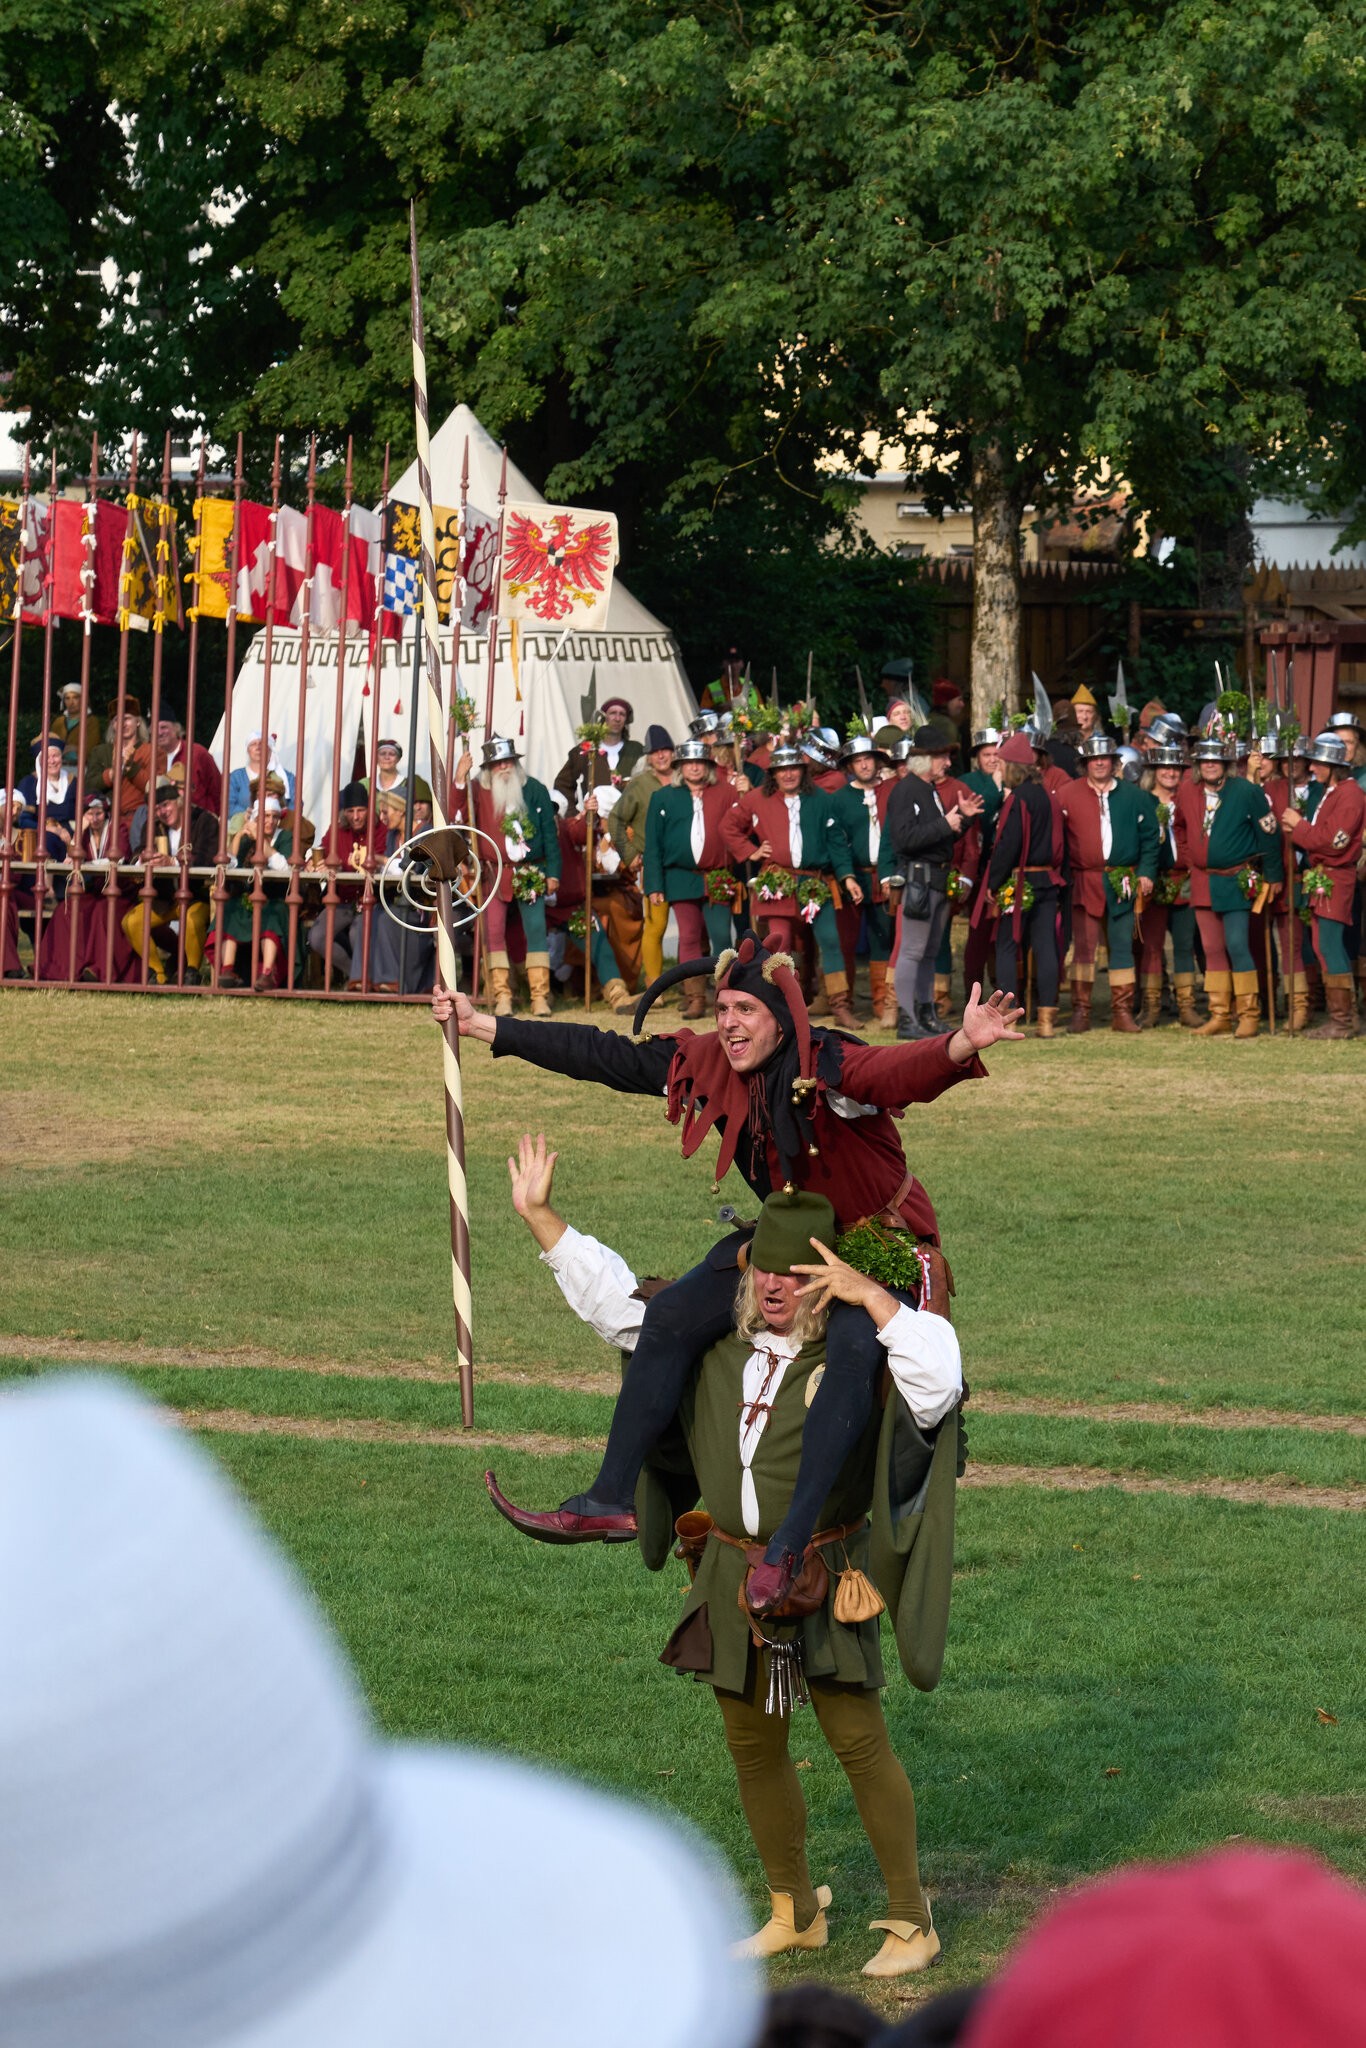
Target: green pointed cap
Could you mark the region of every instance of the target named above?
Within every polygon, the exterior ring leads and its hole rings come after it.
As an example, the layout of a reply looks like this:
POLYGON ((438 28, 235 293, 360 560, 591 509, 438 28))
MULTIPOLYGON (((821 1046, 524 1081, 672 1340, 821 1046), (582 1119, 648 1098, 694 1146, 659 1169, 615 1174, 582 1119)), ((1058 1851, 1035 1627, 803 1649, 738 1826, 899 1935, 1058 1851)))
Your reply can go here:
POLYGON ((749 1248, 749 1264, 766 1273, 788 1275, 794 1265, 814 1263, 817 1258, 810 1241, 814 1236, 833 1250, 835 1238, 835 1217, 832 1205, 825 1197, 813 1193, 787 1192, 770 1195, 763 1204, 758 1225, 749 1248))

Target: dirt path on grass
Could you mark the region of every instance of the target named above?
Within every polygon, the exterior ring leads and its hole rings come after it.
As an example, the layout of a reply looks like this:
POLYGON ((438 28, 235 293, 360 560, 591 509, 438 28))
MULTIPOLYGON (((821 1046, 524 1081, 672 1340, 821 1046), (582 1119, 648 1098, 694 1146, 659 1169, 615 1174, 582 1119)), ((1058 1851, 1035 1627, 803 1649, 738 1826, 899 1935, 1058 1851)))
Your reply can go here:
POLYGON ((1021 1486, 1074 1492, 1113 1487, 1129 1494, 1158 1494, 1275 1507, 1323 1508, 1353 1512, 1366 1511, 1366 1489, 1321 1487, 1302 1484, 1289 1476, 1261 1481, 1224 1479, 1215 1477, 1185 1480, 1112 1472, 1097 1467, 1067 1466, 1041 1468, 971 1461, 961 1484, 970 1488, 1021 1486))
MULTIPOLYGON (((1341 1489, 1303 1485, 1290 1478, 1262 1481, 1240 1481, 1212 1478, 1181 1480, 1112 1472, 1090 1467, 1043 1468, 972 1462, 962 1483, 971 1488, 1018 1486, 1072 1492, 1114 1487, 1129 1494, 1157 1494, 1277 1507, 1324 1508, 1353 1512, 1366 1511, 1366 1489, 1341 1489)), ((457 1449, 507 1450, 548 1457, 569 1456, 602 1448, 603 1438, 565 1438, 533 1433, 501 1434, 428 1427, 380 1420, 264 1416, 236 1409, 207 1410, 177 1410, 183 1425, 199 1431, 247 1435, 271 1435, 319 1441, 396 1444, 457 1449)))
MULTIPOLYGON (((458 1368, 438 1361, 369 1360, 341 1361, 321 1357, 281 1354, 261 1347, 245 1346, 223 1351, 205 1351, 90 1340, 0 1335, 0 1358, 43 1360, 102 1368, 200 1370, 252 1370, 299 1373, 330 1377, 458 1385, 458 1368)), ((544 1388, 553 1391, 616 1395, 621 1377, 607 1370, 551 1373, 495 1364, 475 1366, 476 1381, 544 1388)))
MULTIPOLYGON (((0 1335, 0 1358, 49 1359, 79 1365, 150 1369, 278 1371, 360 1379, 459 1384, 457 1367, 434 1359, 339 1361, 322 1357, 282 1354, 254 1345, 214 1351, 136 1345, 109 1341, 0 1335)), ((1044 1417, 1098 1423, 1140 1423, 1219 1430, 1263 1428, 1366 1437, 1366 1416, 1228 1407, 1196 1409, 1174 1402, 1092 1402, 1001 1393, 974 1387, 967 1414, 1044 1417)), ((552 1372, 495 1363, 476 1365, 476 1382, 546 1388, 550 1391, 616 1395, 621 1379, 611 1369, 552 1372)))
POLYGON ((603 1439, 563 1438, 536 1433, 496 1435, 458 1429, 436 1429, 382 1420, 296 1417, 269 1417, 232 1409, 198 1411, 187 1409, 175 1411, 177 1420, 194 1431, 240 1435, 265 1435, 318 1441, 511 1451, 546 1457, 566 1457, 601 1448, 603 1439))
POLYGON ((1025 1397, 974 1387, 966 1412, 969 1420, 974 1412, 995 1415, 1045 1417, 1098 1423, 1142 1423, 1211 1429, 1291 1429, 1308 1432, 1366 1436, 1366 1416, 1305 1413, 1270 1409, 1225 1407, 1194 1409, 1182 1404, 1155 1402, 1119 1402, 1095 1403, 1046 1397, 1025 1397))

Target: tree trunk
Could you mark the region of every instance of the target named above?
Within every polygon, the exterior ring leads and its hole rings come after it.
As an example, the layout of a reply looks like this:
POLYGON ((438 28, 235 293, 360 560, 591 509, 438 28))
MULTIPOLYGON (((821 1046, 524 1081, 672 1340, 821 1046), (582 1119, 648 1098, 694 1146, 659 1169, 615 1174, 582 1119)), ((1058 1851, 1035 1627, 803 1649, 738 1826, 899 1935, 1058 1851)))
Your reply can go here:
POLYGON ((972 457, 973 558, 974 562, 970 722, 975 729, 988 725, 992 707, 1004 697, 1007 715, 1019 708, 1022 672, 1022 618, 1019 529, 1023 510, 1023 486, 1011 476, 1001 442, 993 439, 974 443, 972 457))

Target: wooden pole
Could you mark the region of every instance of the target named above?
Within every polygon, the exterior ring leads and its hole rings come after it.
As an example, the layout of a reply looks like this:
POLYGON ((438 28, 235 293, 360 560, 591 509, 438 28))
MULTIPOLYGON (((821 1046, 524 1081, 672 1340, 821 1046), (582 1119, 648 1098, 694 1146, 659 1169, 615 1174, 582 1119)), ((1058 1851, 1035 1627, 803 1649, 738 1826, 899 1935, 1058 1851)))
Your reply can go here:
MULTIPOLYGON (((370 678, 372 698, 370 742, 368 752, 368 799, 365 846, 365 880, 359 911, 361 923, 361 991, 368 992, 372 925, 374 910, 373 865, 378 767, 377 756, 379 733, 380 695, 384 658, 383 628, 384 560, 384 540, 389 496, 390 444, 386 441, 383 465, 380 556, 376 582, 374 648, 370 678)), ((355 950, 353 942, 351 962, 355 967, 355 950)))
POLYGON ((124 540, 120 568, 118 624, 120 635, 115 721, 115 755, 112 763, 111 856, 112 865, 107 899, 106 940, 104 983, 112 985, 115 924, 121 895, 114 884, 120 852, 124 788, 124 773, 122 753, 128 666, 131 569, 135 517, 139 443, 136 431, 131 438, 124 540))
POLYGON ((303 789, 306 748, 306 727, 308 688, 308 663, 311 641, 311 616, 315 558, 314 514, 316 487, 316 434, 310 435, 306 495, 306 523, 304 577, 301 596, 302 608, 298 648, 299 680, 297 715, 295 782, 288 893, 287 950, 284 975, 285 988, 293 990, 302 894, 300 878, 303 855, 303 789))
MULTIPOLYGON (((94 614, 93 610, 99 445, 98 433, 92 434, 91 463, 87 486, 82 572, 82 642, 80 684, 81 694, 74 827, 70 851, 71 871, 67 893, 68 950, 67 982, 74 985, 76 974, 76 956, 85 885, 82 872, 83 854, 82 830, 86 797, 87 735, 94 614)), ((106 886, 113 887, 113 867, 106 876, 106 886)))
POLYGON ((254 983, 260 952, 262 914, 265 902, 263 874, 267 856, 265 844, 266 788, 272 744, 269 722, 276 604, 276 567, 281 479, 281 435, 274 438, 271 505, 268 532, 264 618, 263 690, 260 735, 261 754, 253 841, 252 928, 247 974, 238 978, 249 988, 254 983))
MULTIPOLYGON (((158 590, 153 599, 155 635, 153 649, 150 715, 149 720, 150 743, 149 766, 145 796, 145 820, 142 852, 143 876, 140 892, 142 944, 141 986, 148 987, 152 948, 152 908, 155 896, 154 881, 156 822, 156 791, 160 777, 159 730, 161 708, 164 638, 158 590)), ((168 529, 171 470, 171 434, 167 429, 164 440, 154 587, 169 553, 168 529)), ((189 836, 189 788, 187 775, 184 797, 182 838, 189 836)))
MULTIPOLYGON (((54 604, 57 561, 57 527, 58 477, 57 456, 54 448, 50 465, 49 498, 49 546, 44 625, 43 690, 40 737, 45 743, 51 721, 51 693, 55 621, 54 604)), ((46 866, 47 792, 46 749, 45 744, 34 757, 37 776, 38 814, 33 901, 34 982, 42 982, 41 953, 43 913, 47 886, 46 866)))
MULTIPOLYGON (((178 873, 176 891, 178 936, 176 971, 176 984, 183 987, 186 964, 188 914, 192 898, 189 876, 194 803, 192 795, 199 631, 198 604, 190 608, 187 689, 185 719, 185 805, 178 859, 178 873)), ((196 488, 193 558, 197 566, 201 561, 203 545, 203 511, 207 464, 207 442, 201 433, 196 488)))
MULTIPOLYGON (((452 816, 443 745, 438 608, 434 554, 435 537, 430 470, 427 383, 415 203, 410 206, 410 244, 414 394, 422 542, 421 554, 423 615, 426 625, 426 665, 428 720, 431 755, 434 825, 443 829, 452 816)), ((473 1426, 472 1298, 468 1184, 466 1175, 463 1095, 458 1024, 453 1014, 443 1027, 443 1061, 450 1226, 452 1290, 463 1426, 473 1426)), ((452 993, 458 986, 450 883, 442 881, 439 891, 437 942, 441 980, 452 993)), ((491 644, 496 645, 496 609, 491 644)))
POLYGON ((224 919, 228 896, 226 870, 228 855, 228 793, 232 756, 234 674, 238 609, 238 581, 241 570, 241 510, 243 486, 243 435, 238 432, 235 457, 232 537, 227 564, 224 720, 222 782, 215 880, 213 890, 215 933, 212 985, 217 992, 221 970, 224 919))
MULTIPOLYGON (((11 670, 4 792, 6 796, 15 788, 16 748, 22 641, 25 561, 30 512, 30 446, 26 441, 23 454, 19 508, 19 532, 16 550, 15 592, 12 619, 11 670)), ((0 963, 7 953, 14 888, 12 865, 18 813, 12 806, 0 832, 0 963)))
MULTIPOLYGON (((344 743, 344 710, 345 674, 349 620, 353 470, 353 438, 348 435, 344 484, 342 575, 336 673, 332 759, 330 821, 325 859, 327 878, 323 909, 324 927, 324 992, 331 993, 334 969, 333 956, 336 911, 339 901, 337 888, 342 754, 344 743)), ((355 728, 351 735, 354 759, 355 728)))
POLYGON ((494 728, 495 672, 497 654, 507 483, 507 455, 504 449, 502 457, 498 503, 498 533, 497 556, 489 618, 488 658, 484 734, 486 741, 492 737, 494 728))

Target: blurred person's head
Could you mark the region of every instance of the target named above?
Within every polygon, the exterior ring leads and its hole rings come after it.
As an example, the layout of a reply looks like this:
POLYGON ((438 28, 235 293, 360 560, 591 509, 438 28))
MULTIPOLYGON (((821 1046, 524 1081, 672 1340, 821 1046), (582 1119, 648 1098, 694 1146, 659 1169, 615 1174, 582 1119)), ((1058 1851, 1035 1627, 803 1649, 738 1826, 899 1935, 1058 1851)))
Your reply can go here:
POLYGON ((364 830, 368 812, 368 794, 363 783, 356 782, 346 784, 339 793, 338 808, 340 825, 356 834, 364 830))
POLYGON ((952 759, 952 750, 945 745, 942 729, 935 724, 927 724, 914 733, 912 743, 915 750, 915 757, 923 757, 927 764, 926 769, 911 771, 917 773, 923 773, 925 779, 935 783, 942 781, 948 774, 952 759))
POLYGON ((163 751, 169 753, 174 751, 184 737, 184 726, 175 716, 163 714, 158 720, 157 731, 158 746, 163 751))
POLYGON ((961 723, 966 713, 966 703, 959 687, 948 678, 940 678, 932 687, 932 710, 938 716, 945 717, 956 725, 961 723))
POLYGON ((1125 2048, 1173 2048, 1189 2042, 1204 2048, 1314 2048, 1362 2040, 1366 2025, 1366 1895, 1307 1853, 1240 1846, 1218 1850, 1170 1865, 1136 1865, 1083 1885, 1043 1914, 981 1997, 963 2037, 967 2048, 1096 2048, 1096 2044, 1123 2042, 1125 2048))
POLYGON ((45 777, 50 781, 56 781, 61 775, 64 763, 64 741, 49 735, 40 735, 34 740, 32 748, 35 775, 41 780, 45 777))
POLYGON ((888 723, 894 725, 903 733, 910 733, 913 721, 911 708, 905 697, 894 697, 889 699, 886 708, 886 719, 888 723))
POLYGON ((770 1992, 764 2009, 763 2024, 753 2048, 862 2048, 883 2033, 883 2023, 879 2016, 861 2001, 829 1985, 816 1982, 803 1982, 770 1992))
POLYGON ((167 777, 158 778, 155 791, 155 811, 158 821, 169 827, 180 825, 183 813, 184 794, 183 787, 167 777))
POLYGON ((1098 729, 1099 719, 1097 702, 1093 694, 1086 685, 1082 683, 1070 698, 1070 709, 1073 720, 1084 740, 1098 729))
POLYGON ((671 773, 673 761, 674 743, 667 729, 657 724, 652 724, 647 727, 645 738, 645 756, 649 767, 661 779, 667 779, 671 773))

